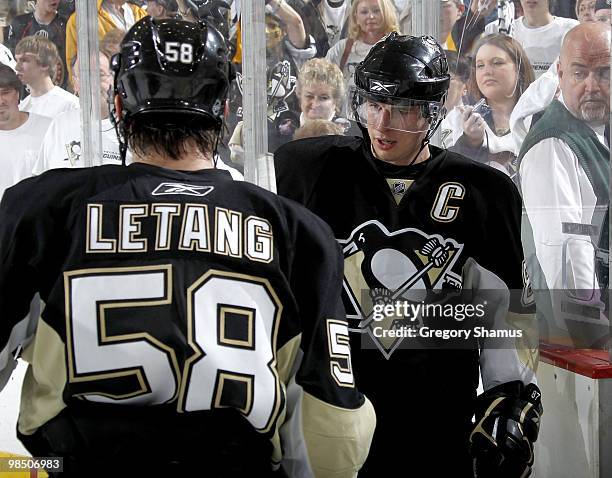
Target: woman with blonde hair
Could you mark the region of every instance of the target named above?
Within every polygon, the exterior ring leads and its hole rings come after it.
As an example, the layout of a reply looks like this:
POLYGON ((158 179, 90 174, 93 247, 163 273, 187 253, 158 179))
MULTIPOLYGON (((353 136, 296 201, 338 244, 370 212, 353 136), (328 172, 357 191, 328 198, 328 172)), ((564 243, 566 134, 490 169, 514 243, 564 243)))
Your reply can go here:
POLYGON ((346 95, 344 78, 338 66, 323 58, 314 58, 303 64, 299 71, 296 92, 298 97, 301 112, 300 121, 301 126, 307 120, 322 119, 331 121, 341 114, 346 95))
POLYGON ((371 48, 375 44, 391 31, 400 31, 395 7, 391 0, 355 0, 352 5, 349 20, 349 30, 348 37, 335 44, 327 53, 326 59, 339 66, 344 76, 348 91, 354 85, 353 80, 354 69, 365 57, 371 48))

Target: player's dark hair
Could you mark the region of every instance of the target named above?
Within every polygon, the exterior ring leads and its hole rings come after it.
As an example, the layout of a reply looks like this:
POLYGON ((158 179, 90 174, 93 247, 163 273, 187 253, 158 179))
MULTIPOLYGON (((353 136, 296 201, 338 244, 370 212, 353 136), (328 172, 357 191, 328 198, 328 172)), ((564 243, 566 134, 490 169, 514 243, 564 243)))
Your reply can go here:
POLYGON ((130 148, 137 155, 144 156, 151 152, 176 160, 183 158, 195 147, 201 153, 212 158, 217 146, 217 141, 220 133, 217 127, 207 124, 197 117, 190 118, 183 116, 180 121, 170 123, 159 120, 159 116, 153 115, 148 119, 146 115, 140 117, 135 121, 126 121, 123 126, 123 132, 130 148))

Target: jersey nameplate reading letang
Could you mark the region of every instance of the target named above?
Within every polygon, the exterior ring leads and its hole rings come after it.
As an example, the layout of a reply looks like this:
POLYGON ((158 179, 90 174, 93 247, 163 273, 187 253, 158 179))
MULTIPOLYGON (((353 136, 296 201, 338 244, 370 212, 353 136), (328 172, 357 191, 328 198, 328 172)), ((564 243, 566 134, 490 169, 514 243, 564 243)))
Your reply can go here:
POLYGON ((241 212, 215 206, 211 216, 207 204, 153 203, 120 205, 118 217, 112 220, 117 223, 117 233, 115 237, 105 237, 103 233, 105 216, 103 204, 87 204, 87 224, 86 253, 128 253, 171 250, 210 252, 221 255, 241 258, 245 257, 253 261, 267 263, 273 261, 273 233, 271 224, 265 219, 255 216, 244 217, 241 212), (142 232, 144 221, 153 221, 156 230, 155 237, 148 237, 142 232), (173 234, 173 226, 177 220, 180 225, 180 234, 173 234))

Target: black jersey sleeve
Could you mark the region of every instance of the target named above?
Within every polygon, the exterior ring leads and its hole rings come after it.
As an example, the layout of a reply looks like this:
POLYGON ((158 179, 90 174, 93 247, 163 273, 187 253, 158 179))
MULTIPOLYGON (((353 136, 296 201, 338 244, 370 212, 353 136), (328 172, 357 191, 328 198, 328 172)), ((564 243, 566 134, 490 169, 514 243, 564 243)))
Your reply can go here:
POLYGON ((341 298, 343 274, 343 262, 341 250, 330 229, 324 222, 302 207, 284 201, 293 212, 287 215, 294 240, 294 252, 290 270, 290 283, 297 304, 301 331, 300 348, 296 358, 295 374, 288 391, 289 419, 285 425, 285 468, 296 473, 296 463, 300 462, 299 444, 304 443, 310 466, 315 476, 354 476, 366 459, 375 425, 375 415, 371 403, 356 388, 352 370, 348 327, 341 298))
POLYGON ((334 152, 339 148, 350 147, 356 150, 361 147, 361 138, 338 136, 325 136, 327 137, 308 138, 287 143, 279 148, 275 154, 275 165, 278 193, 283 196, 294 200, 308 208, 311 197, 317 186, 319 179, 325 172, 326 167, 330 161, 334 161, 334 152))
POLYGON ((34 204, 27 192, 32 190, 25 185, 21 184, 5 191, 0 207, 0 299, 0 390, 5 385, 16 363, 13 357, 18 350, 23 347, 32 339, 38 320, 40 302, 36 295, 40 287, 40 276, 37 264, 45 246, 41 238, 46 236, 52 227, 50 216, 37 216, 29 204, 34 204))
POLYGON ((19 15, 13 19, 9 26, 7 38, 5 44, 11 51, 14 55, 16 45, 23 35, 23 31, 26 26, 28 22, 28 15, 19 15))
POLYGON ((36 330, 40 314, 49 293, 49 285, 54 282, 51 278, 61 269, 65 249, 70 245, 70 235, 66 222, 70 220, 67 206, 78 193, 78 186, 83 186, 90 174, 88 169, 69 171, 61 169, 47 172, 43 175, 26 179, 5 191, 0 206, 0 389, 4 384, 2 380, 2 369, 6 372, 4 377, 7 381, 14 362, 11 357, 19 347, 24 348, 31 340, 36 330))
MULTIPOLYGON (((495 177, 491 187, 495 194, 488 206, 485 218, 487 235, 486 242, 483 246, 483 254, 479 261, 481 266, 494 274, 492 282, 499 278, 503 283, 507 296, 502 310, 493 311, 497 328, 516 329, 521 330, 521 338, 516 339, 505 349, 490 346, 486 339, 482 340, 480 360, 484 388, 488 389, 505 382, 520 380, 526 383, 535 382, 535 374, 539 358, 538 354, 539 338, 533 296, 526 271, 521 243, 521 222, 522 204, 519 192, 513 182, 502 173, 491 171, 495 177)), ((498 288, 489 286, 489 281, 485 281, 476 287, 484 290, 498 288)))

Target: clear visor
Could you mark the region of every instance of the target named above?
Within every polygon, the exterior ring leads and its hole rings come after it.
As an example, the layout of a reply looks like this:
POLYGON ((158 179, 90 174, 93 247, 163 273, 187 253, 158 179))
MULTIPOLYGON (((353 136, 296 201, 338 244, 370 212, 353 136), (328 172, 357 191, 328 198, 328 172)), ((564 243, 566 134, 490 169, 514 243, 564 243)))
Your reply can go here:
POLYGON ((380 98, 380 102, 374 95, 367 95, 359 91, 355 91, 353 97, 353 107, 356 121, 366 127, 381 130, 387 129, 413 133, 421 133, 429 130, 431 125, 436 123, 437 118, 442 110, 442 104, 437 102, 399 98, 380 98))

